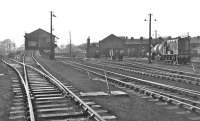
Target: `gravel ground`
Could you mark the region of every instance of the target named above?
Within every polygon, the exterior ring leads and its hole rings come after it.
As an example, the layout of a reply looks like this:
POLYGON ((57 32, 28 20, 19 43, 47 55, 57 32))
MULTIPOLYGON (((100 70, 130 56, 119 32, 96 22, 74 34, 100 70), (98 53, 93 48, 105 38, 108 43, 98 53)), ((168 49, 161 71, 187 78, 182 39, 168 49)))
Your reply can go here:
MULTIPOLYGON (((132 73, 130 74, 129 72, 128 75, 138 78, 151 81, 154 82, 160 83, 168 85, 175 86, 187 89, 193 90, 200 91, 200 86, 198 85, 188 84, 184 82, 180 82, 172 80, 165 79, 161 79, 153 77, 145 76, 132 73)), ((121 73, 124 73, 122 70, 121 73)), ((127 74, 126 72, 125 74, 127 74)))
POLYGON ((7 121, 8 119, 9 114, 9 110, 12 99, 11 100, 12 96, 11 85, 11 81, 10 76, 11 76, 8 71, 8 67, 0 62, 0 121, 7 121))
MULTIPOLYGON (((106 69, 113 71, 115 71, 119 73, 120 72, 123 74, 131 76, 142 79, 147 80, 154 82, 160 83, 168 85, 175 86, 187 89, 193 90, 200 91, 200 86, 198 85, 196 85, 188 84, 184 82, 180 82, 166 79, 161 79, 153 77, 146 76, 140 75, 134 73, 126 72, 114 69, 111 69, 106 67, 106 69)), ((87 66, 88 64, 91 65, 88 61, 87 66)), ((96 61, 92 61, 93 63, 96 61)), ((100 67, 102 66, 97 66, 100 67)))
MULTIPOLYGON (((92 99, 103 107, 108 110, 119 118, 119 121, 189 121, 188 117, 192 117, 192 114, 188 114, 180 115, 176 114, 177 111, 182 111, 182 109, 178 109, 180 108, 173 110, 167 109, 165 108, 170 106, 169 105, 161 106, 156 105, 155 102, 149 101, 147 99, 143 99, 139 96, 136 94, 132 92, 128 92, 129 96, 127 97, 119 97, 114 96, 106 97, 93 97, 92 99)), ((46 66, 51 73, 52 71, 54 75, 62 81, 70 81, 74 87, 78 88, 79 89, 84 92, 91 91, 105 91, 106 87, 105 83, 88 79, 87 75, 86 75, 75 70, 70 67, 67 66, 62 63, 54 61, 52 61, 42 58, 40 58, 40 62, 41 62, 46 65, 46 66)), ((112 87, 112 90, 119 90, 116 88, 112 87)))

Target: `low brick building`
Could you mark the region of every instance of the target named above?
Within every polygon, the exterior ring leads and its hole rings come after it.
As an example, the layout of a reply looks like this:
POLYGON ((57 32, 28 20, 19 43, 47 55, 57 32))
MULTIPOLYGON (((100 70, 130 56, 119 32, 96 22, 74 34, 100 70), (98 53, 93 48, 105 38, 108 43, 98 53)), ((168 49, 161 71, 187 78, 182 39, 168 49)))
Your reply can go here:
POLYGON ((98 43, 91 43, 89 47, 89 50, 88 57, 92 57, 97 58, 100 56, 99 45, 98 43))
MULTIPOLYGON (((39 29, 36 30, 30 33, 25 33, 25 50, 33 50, 31 49, 35 50, 37 49, 44 50, 49 50, 51 46, 50 47, 51 41, 50 43, 51 38, 49 37, 51 37, 50 33, 44 30, 39 28, 39 29)), ((52 35, 52 39, 54 42, 55 44, 55 39, 59 39, 54 35, 52 35)))

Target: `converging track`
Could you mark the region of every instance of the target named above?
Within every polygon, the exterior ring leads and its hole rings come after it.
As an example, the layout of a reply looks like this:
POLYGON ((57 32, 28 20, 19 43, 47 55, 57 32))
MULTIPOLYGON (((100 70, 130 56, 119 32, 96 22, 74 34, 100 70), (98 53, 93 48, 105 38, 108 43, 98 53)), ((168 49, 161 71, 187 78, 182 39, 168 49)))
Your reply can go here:
POLYGON ((64 121, 96 121, 115 120, 116 117, 114 117, 101 108, 101 106, 97 105, 90 100, 86 98, 81 98, 72 91, 76 90, 70 85, 65 84, 65 85, 60 82, 54 77, 52 75, 48 75, 47 72, 42 71, 37 69, 34 60, 29 56, 27 57, 25 56, 24 62, 19 62, 15 60, 3 60, 9 66, 16 72, 18 76, 13 79, 13 89, 14 97, 9 119, 12 121, 24 121, 28 120, 33 121, 64 121), (30 65, 35 65, 34 67, 30 65))
MULTIPOLYGON (((77 69, 98 77, 105 79, 105 72, 107 76, 108 77, 106 77, 109 82, 109 83, 126 90, 132 90, 136 92, 152 98, 158 101, 169 104, 169 105, 173 105, 183 109, 187 111, 193 112, 198 118, 200 115, 200 102, 199 104, 200 92, 196 91, 168 85, 160 83, 158 83, 142 79, 136 78, 126 74, 119 72, 115 69, 115 71, 109 69, 108 70, 108 65, 102 65, 97 63, 93 63, 89 65, 89 63, 69 61, 65 60, 67 61, 61 61, 64 63, 73 67, 77 69)), ((118 71, 123 69, 124 68, 120 68, 118 71)), ((112 67, 110 66, 109 66, 110 69, 112 67)), ((112 66, 113 68, 116 66, 112 66)))

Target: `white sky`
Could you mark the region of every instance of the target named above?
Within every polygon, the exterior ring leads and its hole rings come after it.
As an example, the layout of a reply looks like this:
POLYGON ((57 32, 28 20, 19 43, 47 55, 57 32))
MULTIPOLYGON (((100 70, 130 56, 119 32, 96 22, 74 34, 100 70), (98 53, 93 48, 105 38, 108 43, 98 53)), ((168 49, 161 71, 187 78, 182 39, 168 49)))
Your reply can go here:
POLYGON ((72 43, 77 45, 86 42, 87 37, 90 36, 92 42, 96 42, 104 38, 112 33, 119 36, 125 36, 137 38, 141 36, 148 37, 148 22, 145 22, 144 19, 148 19, 148 15, 150 12, 153 13, 153 19, 156 18, 157 20, 156 22, 152 22, 152 36, 154 36, 153 30, 157 30, 160 36, 177 36, 185 34, 189 32, 191 36, 195 36, 200 35, 200 0, 0 0, 0 41, 9 38, 15 42, 16 42, 18 46, 24 43, 24 36, 23 38, 25 32, 29 33, 39 28, 50 31, 50 10, 55 11, 54 12, 57 17, 53 19, 53 23, 55 31, 52 32, 59 37, 58 44, 69 44, 69 30, 72 34, 72 43))

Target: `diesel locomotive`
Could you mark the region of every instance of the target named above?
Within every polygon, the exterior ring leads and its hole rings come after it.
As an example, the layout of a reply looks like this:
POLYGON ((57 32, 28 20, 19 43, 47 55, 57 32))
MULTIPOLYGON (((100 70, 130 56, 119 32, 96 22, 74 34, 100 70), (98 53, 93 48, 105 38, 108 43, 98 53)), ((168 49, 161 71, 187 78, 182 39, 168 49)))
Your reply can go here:
POLYGON ((158 57, 160 61, 161 60, 166 61, 166 62, 174 64, 185 64, 189 62, 190 62, 190 37, 188 36, 186 37, 178 37, 165 40, 164 41, 160 43, 155 45, 152 49, 152 59, 154 59, 158 57))

